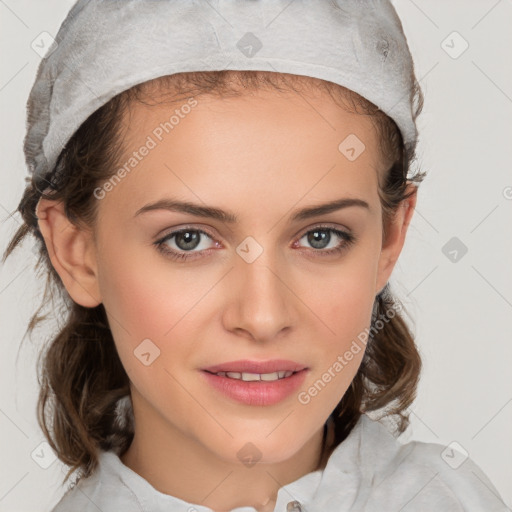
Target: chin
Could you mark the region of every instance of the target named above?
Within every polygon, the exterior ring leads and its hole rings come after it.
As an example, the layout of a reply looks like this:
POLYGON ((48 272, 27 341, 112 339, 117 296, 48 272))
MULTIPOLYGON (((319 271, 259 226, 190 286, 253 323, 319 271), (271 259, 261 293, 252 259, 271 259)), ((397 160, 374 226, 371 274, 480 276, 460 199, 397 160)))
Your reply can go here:
POLYGON ((285 462, 295 456, 304 446, 306 440, 298 440, 290 436, 283 427, 283 434, 280 435, 276 432, 267 437, 261 435, 261 431, 251 441, 251 436, 244 432, 239 436, 234 435, 233 442, 220 454, 224 459, 227 452, 231 455, 226 462, 238 464, 241 463, 249 467, 255 464, 276 464, 285 462))

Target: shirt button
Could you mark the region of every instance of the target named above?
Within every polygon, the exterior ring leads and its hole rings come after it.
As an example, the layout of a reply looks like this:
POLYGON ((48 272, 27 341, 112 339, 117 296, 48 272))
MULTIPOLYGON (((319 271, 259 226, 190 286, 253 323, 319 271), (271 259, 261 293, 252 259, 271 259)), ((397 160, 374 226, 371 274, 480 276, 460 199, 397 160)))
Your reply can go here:
POLYGON ((290 502, 287 505, 287 512, 302 512, 302 508, 299 502, 295 500, 290 502))

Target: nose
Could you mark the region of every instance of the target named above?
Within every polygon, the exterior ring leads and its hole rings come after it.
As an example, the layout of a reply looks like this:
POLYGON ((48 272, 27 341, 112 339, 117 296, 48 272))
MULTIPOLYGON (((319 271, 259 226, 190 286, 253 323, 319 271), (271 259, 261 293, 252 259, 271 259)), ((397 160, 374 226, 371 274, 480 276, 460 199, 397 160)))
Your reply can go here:
POLYGON ((285 331, 290 330, 296 325, 299 313, 297 309, 299 301, 294 296, 292 285, 288 282, 290 273, 285 271, 285 265, 277 266, 270 256, 264 252, 256 261, 249 263, 241 259, 235 263, 235 267, 230 274, 229 293, 229 298, 224 310, 223 318, 224 326, 229 331, 244 335, 251 339, 262 341, 269 341, 280 335, 285 331))

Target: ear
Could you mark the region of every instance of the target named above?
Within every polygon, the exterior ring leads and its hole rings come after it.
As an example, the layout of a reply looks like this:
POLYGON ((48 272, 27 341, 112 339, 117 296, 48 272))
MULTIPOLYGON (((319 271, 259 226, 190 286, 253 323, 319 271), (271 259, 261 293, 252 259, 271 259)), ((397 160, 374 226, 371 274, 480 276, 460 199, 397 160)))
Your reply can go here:
POLYGON ((417 197, 417 186, 410 182, 407 189, 407 193, 412 192, 411 196, 400 204, 394 216, 388 223, 386 227, 386 236, 382 243, 381 255, 379 259, 377 280, 375 293, 376 295, 382 291, 389 279, 396 262, 400 254, 404 244, 407 231, 416 205, 417 197))
POLYGON ((96 266, 94 240, 91 232, 80 229, 71 222, 65 213, 63 202, 41 198, 36 208, 36 215, 38 219, 38 225, 45 242, 47 250, 53 266, 60 277, 68 293, 75 302, 85 307, 94 307, 102 302, 98 285, 96 266))

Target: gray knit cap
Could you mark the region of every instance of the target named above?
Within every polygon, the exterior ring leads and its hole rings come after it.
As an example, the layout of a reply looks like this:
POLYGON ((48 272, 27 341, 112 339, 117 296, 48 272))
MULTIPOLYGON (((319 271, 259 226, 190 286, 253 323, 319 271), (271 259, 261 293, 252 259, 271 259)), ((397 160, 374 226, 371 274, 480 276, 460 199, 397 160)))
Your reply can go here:
POLYGON ((29 171, 41 180, 53 170, 60 153, 73 134, 90 115, 117 94, 137 84, 165 75, 188 71, 239 70, 259 70, 310 76, 345 86, 371 101, 396 122, 409 149, 414 147, 417 135, 413 112, 413 62, 400 21, 390 0, 79 0, 73 6, 61 26, 53 44, 41 62, 27 104, 27 132, 24 143, 24 150, 29 171))

